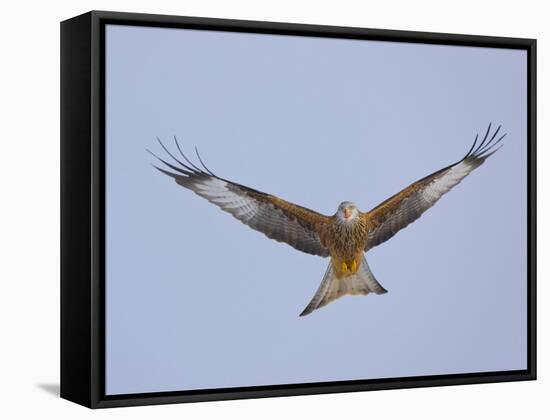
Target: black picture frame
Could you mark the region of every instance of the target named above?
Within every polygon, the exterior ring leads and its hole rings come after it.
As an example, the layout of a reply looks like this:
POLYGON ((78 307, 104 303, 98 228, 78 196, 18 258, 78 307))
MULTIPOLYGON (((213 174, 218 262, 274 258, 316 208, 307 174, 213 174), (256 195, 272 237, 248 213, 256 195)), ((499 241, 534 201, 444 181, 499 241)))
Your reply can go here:
POLYGON ((92 408, 299 395, 498 382, 536 380, 536 40, 511 38, 371 29, 174 16, 94 11, 61 22, 61 398, 92 408), (527 104, 528 116, 527 139, 528 156, 527 279, 527 342, 528 366, 526 370, 334 382, 260 386, 241 388, 164 392, 107 396, 105 392, 105 329, 104 260, 105 220, 104 216, 105 176, 104 146, 105 142, 105 73, 105 24, 201 29, 205 30, 390 41, 515 49, 527 51, 528 69, 527 104))

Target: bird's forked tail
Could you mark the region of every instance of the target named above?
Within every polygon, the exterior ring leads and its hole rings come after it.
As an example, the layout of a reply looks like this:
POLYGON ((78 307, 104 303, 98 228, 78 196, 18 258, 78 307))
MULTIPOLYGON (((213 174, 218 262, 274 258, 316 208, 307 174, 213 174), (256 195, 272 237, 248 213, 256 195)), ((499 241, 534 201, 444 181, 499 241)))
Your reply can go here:
POLYGON ((364 257, 356 273, 340 278, 336 277, 333 267, 330 261, 322 281, 316 293, 310 302, 300 315, 301 317, 309 314, 315 310, 345 295, 367 295, 368 293, 383 294, 387 292, 376 279, 372 273, 368 265, 365 257, 364 257))

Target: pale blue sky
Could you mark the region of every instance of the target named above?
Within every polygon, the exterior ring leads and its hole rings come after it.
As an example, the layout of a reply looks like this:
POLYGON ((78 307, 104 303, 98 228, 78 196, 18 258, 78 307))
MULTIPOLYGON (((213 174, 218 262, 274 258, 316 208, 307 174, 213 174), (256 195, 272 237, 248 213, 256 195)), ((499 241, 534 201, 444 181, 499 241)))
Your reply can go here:
POLYGON ((106 391, 112 394, 508 370, 526 369, 526 56, 525 51, 121 26, 108 26, 106 41, 106 225, 106 391), (420 219, 366 256, 373 272, 389 293, 381 296, 345 297, 306 317, 297 317, 317 289, 329 260, 304 254, 264 237, 153 169, 146 147, 162 154, 155 137, 169 141, 175 135, 189 152, 197 145, 208 166, 219 175, 330 215, 342 200, 352 200, 365 212, 412 182, 460 158, 469 148, 477 131, 482 132, 490 121, 501 123, 508 134, 504 147, 420 219))

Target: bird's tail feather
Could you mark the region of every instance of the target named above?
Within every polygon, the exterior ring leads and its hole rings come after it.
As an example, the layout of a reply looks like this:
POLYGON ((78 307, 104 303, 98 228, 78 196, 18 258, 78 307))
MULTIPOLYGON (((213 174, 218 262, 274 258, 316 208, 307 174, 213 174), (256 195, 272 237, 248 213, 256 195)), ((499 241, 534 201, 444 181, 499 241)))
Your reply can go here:
POLYGON ((304 316, 309 314, 315 310, 345 295, 367 295, 368 293, 383 294, 387 292, 375 278, 370 269, 364 256, 357 273, 338 279, 334 273, 331 261, 328 266, 322 281, 316 293, 310 302, 299 316, 304 316))

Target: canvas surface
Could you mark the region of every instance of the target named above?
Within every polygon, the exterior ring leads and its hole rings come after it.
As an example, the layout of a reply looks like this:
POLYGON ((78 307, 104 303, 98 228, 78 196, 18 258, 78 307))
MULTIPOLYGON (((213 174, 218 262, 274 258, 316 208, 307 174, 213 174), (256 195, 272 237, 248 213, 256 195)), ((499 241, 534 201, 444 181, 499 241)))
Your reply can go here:
POLYGON ((147 392, 526 369, 526 155, 526 55, 525 51, 118 26, 107 26, 106 49, 106 394, 147 392), (483 132, 491 120, 508 133, 504 147, 413 224, 367 255, 371 269, 389 294, 345 297, 302 319, 298 315, 316 291, 328 262, 263 237, 155 170, 146 148, 162 154, 156 136, 170 143, 174 134, 189 154, 197 145, 206 164, 219 175, 331 216, 341 201, 353 200, 364 212, 416 180, 461 158, 469 149, 477 132, 483 132))

